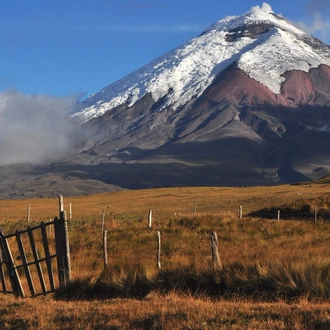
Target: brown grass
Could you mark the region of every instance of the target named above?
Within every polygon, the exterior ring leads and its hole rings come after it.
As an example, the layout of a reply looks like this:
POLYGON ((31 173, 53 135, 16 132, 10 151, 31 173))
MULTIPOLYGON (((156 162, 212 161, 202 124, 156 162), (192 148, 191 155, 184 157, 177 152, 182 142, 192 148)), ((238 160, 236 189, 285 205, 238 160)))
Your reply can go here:
POLYGON ((208 298, 193 298, 180 296, 173 294, 162 296, 151 294, 143 300, 121 299, 115 299, 103 301, 76 301, 72 302, 54 301, 49 297, 34 299, 16 299, 10 296, 0 302, 1 309, 0 322, 1 329, 87 329, 221 329, 295 329, 299 330, 322 329, 329 329, 330 323, 330 303, 312 304, 304 299, 296 303, 288 304, 281 302, 269 303, 242 301, 213 300, 208 298))
MULTIPOLYGON (((319 200, 319 208, 323 205, 330 192, 329 185, 308 185, 262 187, 228 188, 224 187, 174 188, 152 189, 136 191, 125 191, 88 196, 64 198, 66 211, 69 212, 69 203, 72 203, 74 219, 100 218, 103 208, 108 215, 113 214, 128 215, 132 214, 144 216, 148 209, 152 209, 157 217, 171 217, 175 214, 179 216, 191 216, 194 211, 194 207, 197 199, 197 214, 202 215, 212 215, 237 214, 239 205, 243 204, 243 212, 246 214, 254 210, 281 205, 287 201, 294 203, 304 200, 311 203, 315 200, 319 200)), ((11 220, 26 219, 28 206, 31 206, 31 219, 37 220, 50 218, 58 214, 58 198, 47 199, 0 200, 1 221, 11 220)))
MULTIPOLYGON (((330 227, 327 221, 303 221, 291 220, 276 221, 246 216, 251 212, 267 208, 289 207, 293 209, 308 205, 313 209, 315 202, 319 208, 329 209, 330 187, 326 185, 301 185, 293 186, 230 188, 188 188, 154 189, 139 191, 126 191, 84 197, 64 198, 66 211, 72 202, 73 218, 69 223, 73 278, 80 301, 71 291, 71 297, 68 301, 54 300, 52 296, 24 299, 17 299, 9 295, 4 295, 0 303, 0 324, 2 329, 74 329, 170 329, 188 328, 199 329, 325 329, 329 328, 328 277, 326 273, 330 266, 330 227), (226 285, 226 294, 211 298, 206 291, 183 290, 182 280, 189 270, 194 278, 200 281, 213 281, 209 232, 215 230, 218 235, 220 256, 224 265, 224 271, 219 275, 226 285), (136 292, 133 283, 144 286, 151 284, 142 294, 138 291, 137 298, 111 298, 91 300, 89 294, 101 280, 105 289, 120 292, 136 292), (162 232, 162 269, 169 283, 165 291, 156 286, 160 278, 156 266, 156 229, 162 232), (101 221, 103 208, 106 213, 106 227, 108 234, 109 271, 102 274, 103 266, 101 221), (148 209, 153 209, 153 229, 147 229, 148 209), (238 220, 238 206, 243 205, 244 220, 238 220), (287 303, 288 294, 292 291, 295 299, 287 303), (134 269, 140 269, 143 276, 139 278, 134 269), (192 217, 197 199, 197 215, 192 217), (177 290, 168 290, 172 284, 177 290), (262 293, 256 295, 255 288, 262 293), (269 290, 269 296, 262 295, 269 290)), ((6 234, 53 217, 58 214, 58 198, 47 199, 0 201, 1 226, 6 234), (26 214, 28 205, 31 207, 31 222, 27 223, 26 214)), ((188 288, 191 279, 186 277, 188 288)))

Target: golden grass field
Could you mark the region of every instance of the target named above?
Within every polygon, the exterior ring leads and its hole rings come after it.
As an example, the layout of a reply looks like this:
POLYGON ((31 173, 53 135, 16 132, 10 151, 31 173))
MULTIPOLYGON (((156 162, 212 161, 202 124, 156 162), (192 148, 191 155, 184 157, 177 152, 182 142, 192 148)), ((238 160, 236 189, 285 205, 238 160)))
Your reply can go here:
MULTIPOLYGON (((0 329, 7 329, 326 329, 330 328, 330 252, 330 222, 319 219, 314 223, 312 213, 309 220, 288 220, 264 219, 249 216, 250 212, 268 208, 301 208, 304 204, 328 210, 330 205, 330 186, 326 184, 310 184, 267 187, 247 187, 233 188, 217 187, 152 189, 137 191, 125 191, 80 197, 64 197, 65 208, 68 213, 70 202, 72 206, 72 218, 69 222, 70 247, 73 279, 72 292, 67 291, 56 298, 52 295, 25 299, 3 294, 0 304, 0 329), (218 275, 226 281, 226 294, 213 296, 206 291, 190 290, 191 278, 204 285, 207 281, 214 281, 209 236, 210 231, 217 231, 219 242, 219 251, 224 270, 218 275), (164 290, 151 290, 142 296, 129 297, 127 286, 134 287, 138 271, 133 277, 128 273, 133 269, 142 269, 144 279, 148 285, 157 277, 156 256, 156 229, 162 232, 162 279, 169 281, 164 290), (126 293, 114 297, 90 295, 83 290, 94 288, 102 280, 105 289, 116 286, 117 291, 126 293), (108 231, 108 269, 104 273, 101 228, 103 210, 105 210, 105 227, 108 231), (147 227, 148 210, 153 210, 153 225, 151 229, 147 227), (243 206, 243 220, 238 219, 239 204, 243 206)), ((58 197, 50 199, 12 200, 0 200, 1 220, 0 226, 6 234, 58 216, 58 197), (26 219, 28 206, 31 211, 29 224, 26 219)))
MULTIPOLYGON (((69 212, 69 203, 72 204, 73 219, 80 219, 86 217, 101 217, 103 208, 108 213, 122 214, 137 213, 147 213, 151 209, 162 216, 173 216, 176 212, 177 216, 190 216, 194 213, 195 203, 197 199, 197 215, 222 215, 227 212, 237 213, 240 203, 244 208, 244 213, 272 205, 279 206, 288 201, 292 203, 303 200, 313 201, 321 198, 321 200, 329 196, 330 190, 328 184, 306 184, 304 185, 290 185, 267 187, 260 186, 256 187, 231 188, 223 187, 177 188, 148 189, 146 190, 113 192, 96 195, 77 197, 64 197, 65 209, 69 212)), ((27 215, 27 207, 31 207, 31 219, 40 220, 58 215, 58 197, 48 199, 0 200, 0 208, 2 215, 2 221, 24 219, 27 215)))

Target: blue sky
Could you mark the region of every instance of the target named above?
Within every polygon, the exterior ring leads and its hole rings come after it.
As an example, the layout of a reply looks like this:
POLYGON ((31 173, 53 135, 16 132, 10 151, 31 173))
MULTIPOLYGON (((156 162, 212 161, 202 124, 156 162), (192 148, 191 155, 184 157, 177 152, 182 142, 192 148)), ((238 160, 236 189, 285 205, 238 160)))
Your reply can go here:
MULTIPOLYGON (((263 1, 249 0, 125 0, 0 0, 0 43, 2 48, 0 70, 0 91, 15 90, 27 95, 36 94, 43 94, 59 97, 74 95, 85 97, 99 90, 168 51, 180 45, 191 38, 199 35, 201 31, 213 23, 229 15, 239 15, 249 11, 252 6, 261 5, 263 1)), ((266 2, 272 6, 273 11, 293 21, 325 42, 330 44, 330 0, 274 0, 266 2)))

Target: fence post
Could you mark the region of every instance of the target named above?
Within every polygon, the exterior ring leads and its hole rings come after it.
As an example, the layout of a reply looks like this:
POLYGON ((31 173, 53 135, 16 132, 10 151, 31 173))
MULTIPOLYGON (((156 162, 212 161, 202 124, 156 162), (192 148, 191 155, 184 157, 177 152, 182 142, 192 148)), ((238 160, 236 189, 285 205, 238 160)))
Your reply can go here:
POLYGON ((61 288, 65 286, 71 279, 71 266, 70 259, 69 240, 67 218, 66 211, 62 210, 63 208, 63 196, 59 196, 60 210, 60 219, 56 218, 54 222, 55 229, 56 245, 56 249, 58 269, 59 283, 61 288))
POLYGON ((61 195, 59 195, 59 213, 61 217, 61 214, 64 210, 63 196, 61 195))
POLYGON ((316 223, 317 219, 317 205, 315 202, 314 211, 314 220, 316 223))
POLYGON ((104 232, 105 218, 105 211, 103 208, 102 213, 102 225, 101 228, 103 234, 104 232))
POLYGON ((277 219, 279 222, 280 218, 280 210, 278 210, 277 219))
POLYGON ((216 232, 212 232, 210 235, 211 245, 212 254, 213 270, 222 270, 223 267, 221 262, 218 250, 218 240, 216 232))
POLYGON ((107 268, 108 263, 107 248, 107 230, 104 230, 103 233, 103 248, 104 264, 104 268, 107 268))
POLYGON ((243 212, 243 208, 241 204, 239 207, 239 219, 242 219, 243 212))
POLYGON ((69 208, 69 218, 71 221, 72 217, 72 204, 70 201, 69 208))
POLYGON ((149 210, 148 217, 148 228, 151 228, 152 226, 152 210, 149 210))
POLYGON ((158 249, 157 258, 157 262, 158 270, 161 270, 161 235, 160 231, 157 231, 157 241, 158 249))
POLYGON ((30 219, 30 213, 31 209, 29 205, 28 207, 27 214, 27 219, 28 223, 30 219))
POLYGON ((197 208, 197 199, 195 202, 194 212, 193 216, 195 217, 196 216, 197 208))

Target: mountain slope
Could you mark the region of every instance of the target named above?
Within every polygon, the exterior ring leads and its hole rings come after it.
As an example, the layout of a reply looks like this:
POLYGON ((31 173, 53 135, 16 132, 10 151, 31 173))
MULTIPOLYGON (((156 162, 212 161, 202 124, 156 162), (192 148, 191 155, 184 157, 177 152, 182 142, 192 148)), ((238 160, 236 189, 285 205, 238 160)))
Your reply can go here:
POLYGON ((321 64, 330 65, 329 47, 323 44, 318 40, 294 27, 281 17, 274 14, 269 6, 264 4, 262 8, 256 7, 246 14, 236 17, 231 17, 221 20, 203 32, 199 37, 195 38, 118 81, 106 87, 96 94, 92 95, 79 106, 73 118, 82 123, 102 115, 108 111, 120 105, 126 104, 130 107, 140 100, 146 95, 150 94, 155 103, 166 97, 156 110, 161 111, 171 108, 175 110, 184 105, 193 98, 198 98, 222 71, 233 63, 237 63, 237 67, 268 88, 275 94, 279 94, 281 85, 285 80, 284 73, 293 70, 300 70, 307 72, 312 68, 316 68, 321 64))
POLYGON ((317 39, 301 31, 273 12, 268 4, 264 4, 262 8, 256 7, 244 15, 226 18, 214 24, 199 36, 91 96, 80 104, 73 118, 93 132, 78 154, 67 160, 67 163, 78 163, 98 169, 100 180, 130 188, 139 186, 196 185, 274 184, 304 180, 330 173, 329 160, 327 154, 329 137, 328 126, 330 116, 330 48, 317 39), (132 173, 123 180, 120 167, 125 174, 132 173))

